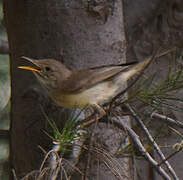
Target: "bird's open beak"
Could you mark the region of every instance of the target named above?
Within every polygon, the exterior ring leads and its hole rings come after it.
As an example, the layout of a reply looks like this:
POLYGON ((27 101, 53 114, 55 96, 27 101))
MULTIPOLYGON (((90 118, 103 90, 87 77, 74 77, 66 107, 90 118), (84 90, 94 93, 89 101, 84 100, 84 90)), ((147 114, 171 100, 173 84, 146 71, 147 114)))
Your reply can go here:
POLYGON ((37 66, 38 67, 24 66, 20 66, 17 68, 21 69, 28 70, 35 72, 41 72, 41 70, 38 66, 34 61, 33 59, 23 56, 20 58, 22 58, 29 61, 30 62, 37 66))
POLYGON ((17 68, 21 69, 28 70, 36 72, 40 72, 42 70, 31 67, 27 66, 20 66, 17 68))

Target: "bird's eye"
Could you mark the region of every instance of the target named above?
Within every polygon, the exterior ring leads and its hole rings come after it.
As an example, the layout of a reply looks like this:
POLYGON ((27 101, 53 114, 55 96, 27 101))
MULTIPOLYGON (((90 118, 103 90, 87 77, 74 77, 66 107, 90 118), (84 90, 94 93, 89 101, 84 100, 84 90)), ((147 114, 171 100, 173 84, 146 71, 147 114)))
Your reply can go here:
POLYGON ((50 72, 51 70, 51 68, 47 66, 46 65, 45 70, 46 72, 50 72))

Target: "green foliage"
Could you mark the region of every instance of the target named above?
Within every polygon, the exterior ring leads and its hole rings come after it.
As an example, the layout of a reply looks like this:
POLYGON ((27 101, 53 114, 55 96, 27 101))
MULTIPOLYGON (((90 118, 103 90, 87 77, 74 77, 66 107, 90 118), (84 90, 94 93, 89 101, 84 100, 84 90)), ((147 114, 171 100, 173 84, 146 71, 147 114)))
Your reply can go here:
POLYGON ((129 97, 129 99, 133 99, 134 97, 138 100, 154 109, 169 108, 178 111, 182 111, 183 109, 183 108, 176 105, 175 106, 175 101, 178 102, 183 102, 183 98, 177 97, 176 94, 179 90, 183 88, 183 71, 182 67, 177 64, 175 68, 170 67, 165 80, 160 83, 161 84, 153 85, 155 80, 154 80, 156 76, 155 74, 149 78, 147 79, 141 79, 141 80, 136 87, 136 90, 129 97))
POLYGON ((64 129, 63 127, 62 131, 59 130, 55 122, 51 120, 50 121, 47 116, 47 120, 48 120, 50 126, 52 129, 53 135, 48 134, 50 133, 45 132, 52 140, 54 144, 58 144, 59 146, 59 150, 57 151, 61 151, 63 153, 70 151, 69 146, 73 144, 75 140, 76 140, 81 137, 80 136, 78 132, 78 129, 76 128, 76 124, 79 117, 83 110, 79 111, 81 112, 77 113, 77 115, 75 111, 73 111, 70 117, 65 124, 64 129))

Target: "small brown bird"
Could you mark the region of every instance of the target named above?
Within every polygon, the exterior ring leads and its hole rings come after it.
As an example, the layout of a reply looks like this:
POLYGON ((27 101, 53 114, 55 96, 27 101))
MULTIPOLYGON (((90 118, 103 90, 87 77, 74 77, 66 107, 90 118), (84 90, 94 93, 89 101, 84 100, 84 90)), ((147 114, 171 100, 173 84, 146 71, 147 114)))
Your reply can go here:
POLYGON ((51 59, 42 59, 38 60, 25 57, 21 57, 31 62, 35 66, 20 66, 19 68, 32 71, 39 81, 44 88, 55 103, 60 106, 70 108, 84 108, 88 106, 98 110, 101 118, 105 113, 101 105, 109 101, 124 89, 124 87, 128 79, 129 79, 137 73, 142 71, 151 62, 152 58, 151 57, 144 61, 131 65, 124 64, 120 65, 114 65, 104 66, 93 68, 81 70, 70 70, 63 64, 58 61, 51 59))

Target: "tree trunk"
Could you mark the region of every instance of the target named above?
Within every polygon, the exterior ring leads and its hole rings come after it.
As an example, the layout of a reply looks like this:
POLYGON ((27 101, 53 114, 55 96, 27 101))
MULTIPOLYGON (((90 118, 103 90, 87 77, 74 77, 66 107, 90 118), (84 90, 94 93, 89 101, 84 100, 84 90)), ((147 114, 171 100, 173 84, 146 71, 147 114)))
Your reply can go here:
MULTIPOLYGON (((42 130, 47 128, 47 123, 42 110, 43 109, 49 117, 63 125, 64 117, 60 115, 61 109, 52 104, 42 91, 38 83, 32 73, 22 71, 16 67, 27 63, 21 59, 22 55, 34 58, 54 58, 63 62, 72 69, 79 69, 106 64, 112 64, 123 63, 126 61, 125 56, 125 40, 123 16, 123 8, 121 0, 112 1, 104 1, 99 4, 94 0, 92 1, 52 0, 37 1, 9 0, 4 1, 4 2, 4 8, 6 24, 8 35, 10 51, 11 67, 11 86, 12 90, 11 109, 11 159, 11 166, 15 171, 18 178, 34 169, 38 169, 44 154, 38 146, 40 145, 44 150, 49 150, 51 142, 42 130)), ((99 179, 112 179, 115 177, 109 173, 103 171, 99 179)), ((125 176, 129 177, 129 162, 125 160, 125 164, 121 163, 125 170, 125 176)), ((105 128, 103 132, 104 137, 105 128)))

